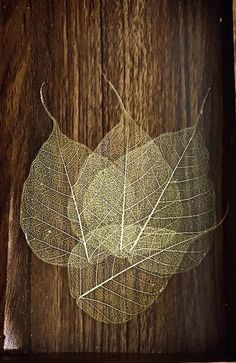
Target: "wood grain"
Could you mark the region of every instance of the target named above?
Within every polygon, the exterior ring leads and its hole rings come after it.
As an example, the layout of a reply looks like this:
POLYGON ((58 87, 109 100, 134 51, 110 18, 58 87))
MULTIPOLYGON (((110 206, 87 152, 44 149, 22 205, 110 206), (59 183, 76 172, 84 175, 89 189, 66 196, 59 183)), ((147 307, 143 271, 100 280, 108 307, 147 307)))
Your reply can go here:
POLYGON ((226 307, 227 337, 228 343, 227 352, 236 352, 236 335, 234 329, 236 325, 236 266, 235 262, 236 258, 236 245, 234 242, 234 238, 236 231, 236 227, 235 223, 236 217, 236 191, 235 187, 236 183, 236 129, 235 108, 236 104, 235 79, 234 75, 236 60, 235 56, 236 48, 236 2, 233 0, 233 6, 229 3, 225 4, 224 9, 224 17, 229 18, 228 22, 224 24, 223 31, 223 37, 227 35, 227 42, 223 43, 224 60, 223 64, 224 80, 223 84, 224 90, 224 119, 227 120, 224 135, 224 170, 223 187, 225 191, 224 196, 225 205, 229 206, 229 213, 224 225, 224 245, 225 276, 226 288, 226 307))
POLYGON ((174 277, 156 303, 147 311, 126 324, 116 326, 102 324, 93 320, 76 307, 74 300, 69 296, 66 271, 43 263, 30 253, 19 225, 20 199, 23 183, 29 171, 29 167, 43 142, 49 135, 51 123, 39 102, 39 89, 42 82, 47 81, 45 98, 50 109, 66 135, 94 148, 108 130, 117 123, 119 115, 117 101, 99 72, 101 67, 123 98, 127 108, 138 122, 148 129, 152 136, 194 123, 202 100, 209 85, 213 84, 210 118, 205 121, 213 165, 213 175, 217 186, 219 216, 221 208, 222 134, 221 14, 221 1, 215 1, 130 0, 30 1, 2 1, 4 60, 1 74, 4 121, 1 128, 1 166, 4 171, 4 180, 1 186, 1 201, 3 220, 1 227, 1 292, 0 327, 2 331, 3 311, 5 303, 5 349, 39 352, 175 352, 193 353, 220 352, 225 350, 226 329, 223 278, 223 249, 222 232, 218 230, 213 248, 200 266, 193 271, 174 277))
POLYGON ((166 363, 197 362, 195 363, 204 362, 235 362, 235 356, 227 354, 223 355, 207 354, 209 355, 195 354, 157 354, 153 353, 145 354, 135 354, 113 353, 105 353, 101 354, 97 353, 53 353, 47 354, 43 353, 33 354, 22 354, 11 352, 5 352, 2 356, 2 363, 51 363, 58 362, 69 363, 73 362, 88 363, 113 363, 117 362, 128 363, 152 363, 153 361, 157 362, 166 363))

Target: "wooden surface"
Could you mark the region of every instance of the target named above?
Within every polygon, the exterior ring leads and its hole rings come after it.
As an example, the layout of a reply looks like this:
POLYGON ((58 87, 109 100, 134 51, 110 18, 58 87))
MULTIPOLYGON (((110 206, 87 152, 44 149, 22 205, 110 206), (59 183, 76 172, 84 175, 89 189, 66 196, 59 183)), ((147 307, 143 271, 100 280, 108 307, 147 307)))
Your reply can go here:
POLYGON ((226 321, 228 333, 228 351, 232 351, 236 352, 236 334, 234 330, 236 323, 236 245, 233 237, 236 232, 236 207, 235 209, 236 201, 236 127, 235 110, 236 102, 235 73, 234 75, 236 60, 236 1, 234 0, 232 6, 230 3, 225 9, 225 16, 229 18, 229 22, 224 28, 224 37, 227 33, 227 42, 224 42, 223 51, 225 55, 225 61, 223 62, 224 82, 224 117, 227 122, 227 127, 224 134, 224 189, 226 192, 224 197, 225 203, 229 205, 229 214, 224 226, 225 244, 224 252, 225 258, 225 271, 227 303, 227 319, 226 321))
POLYGON ((222 152, 222 90, 221 37, 222 17, 220 1, 201 1, 192 2, 167 0, 71 1, 56 0, 12 1, 2 0, 3 51, 3 65, 1 71, 3 118, 1 122, 1 171, 2 175, 0 199, 2 217, 0 246, 1 250, 0 315, 1 343, 3 343, 3 315, 5 306, 5 349, 39 352, 175 352, 190 353, 223 352, 226 348, 225 304, 223 262, 223 242, 221 229, 217 232, 213 248, 198 268, 185 274, 174 277, 156 303, 149 309, 127 324, 115 326, 102 324, 93 320, 76 307, 75 303, 68 293, 66 270, 44 264, 31 254, 19 225, 20 198, 23 184, 28 174, 30 165, 42 144, 47 138, 52 126, 40 103, 39 96, 40 85, 46 80, 46 96, 47 104, 66 135, 94 148, 104 135, 118 120, 118 104, 100 73, 100 66, 122 96, 126 106, 136 120, 147 127, 152 137, 168 130, 175 130, 195 122, 202 99, 209 85, 213 84, 211 117, 206 122, 206 133, 210 135, 210 146, 213 165, 213 176, 217 187, 219 212, 221 201, 222 152))
POLYGON ((200 362, 219 362, 223 363, 230 362, 235 362, 235 356, 229 355, 216 355, 212 354, 208 355, 194 354, 189 355, 179 354, 139 354, 111 353, 102 353, 104 354, 96 353, 65 353, 37 354, 22 354, 9 352, 2 355, 2 363, 54 363, 59 362, 68 363, 72 362, 87 363, 113 363, 117 362, 128 363, 150 363, 154 362, 163 363, 200 362))
MULTIPOLYGON (((232 18, 233 24, 233 36, 234 52, 234 86, 235 92, 236 90, 236 76, 235 78, 236 72, 236 0, 233 0, 232 9, 233 14, 232 18)), ((236 104, 236 100, 235 98, 235 102, 236 104)))

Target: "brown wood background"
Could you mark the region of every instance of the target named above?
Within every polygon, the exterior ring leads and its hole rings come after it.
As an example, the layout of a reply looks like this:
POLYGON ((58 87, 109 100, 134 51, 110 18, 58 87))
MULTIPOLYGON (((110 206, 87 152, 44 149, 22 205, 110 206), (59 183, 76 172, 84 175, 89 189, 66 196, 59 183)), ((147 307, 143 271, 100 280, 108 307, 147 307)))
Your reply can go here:
POLYGON ((236 79, 235 75, 236 67, 236 0, 232 0, 234 1, 225 8, 225 16, 228 17, 229 21, 224 28, 224 32, 223 37, 228 40, 224 42, 223 50, 225 59, 223 63, 224 82, 223 80, 224 90, 224 116, 226 128, 224 134, 224 180, 225 200, 229 207, 229 213, 224 225, 224 243, 225 267, 225 275, 227 283, 226 296, 227 294, 227 305, 226 310, 228 337, 228 347, 229 351, 236 353, 236 332, 235 330, 236 324, 236 244, 234 238, 236 231, 236 187, 235 189, 236 181, 236 121, 235 117, 236 95, 235 91, 236 79))
POLYGON ((76 307, 75 301, 69 296, 66 270, 45 264, 30 253, 19 224, 20 198, 23 184, 28 174, 30 165, 42 144, 47 138, 52 126, 40 103, 39 90, 41 83, 47 81, 46 92, 47 104, 66 135, 94 148, 108 130, 117 123, 117 101, 100 74, 100 66, 122 96, 126 106, 136 120, 147 127, 152 136, 187 125, 195 122, 202 99, 209 85, 213 84, 211 117, 206 120, 206 132, 211 135, 210 149, 213 162, 213 176, 218 190, 219 212, 221 197, 222 152, 222 24, 221 1, 147 0, 54 0, 14 1, 2 0, 2 21, 3 59, 1 71, 3 118, 1 122, 1 180, 0 201, 1 207, 0 274, 0 331, 2 348, 5 334, 5 349, 39 352, 175 352, 190 353, 221 352, 226 349, 227 330, 225 323, 225 292, 223 268, 223 247, 222 230, 217 231, 214 247, 197 269, 173 278, 157 302, 149 309, 127 324, 119 325, 106 325, 93 320, 76 307))

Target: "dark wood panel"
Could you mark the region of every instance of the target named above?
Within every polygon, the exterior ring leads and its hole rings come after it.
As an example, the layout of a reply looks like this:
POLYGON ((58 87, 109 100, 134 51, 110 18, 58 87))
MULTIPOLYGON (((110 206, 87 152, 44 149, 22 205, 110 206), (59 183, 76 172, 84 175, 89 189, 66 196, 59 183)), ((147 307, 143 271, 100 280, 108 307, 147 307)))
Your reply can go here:
MULTIPOLYGON (((41 140, 38 140, 39 144, 34 146, 31 140, 33 129, 31 123, 33 119, 32 110, 32 76, 29 69, 31 64, 29 47, 30 39, 30 33, 25 30, 27 19, 27 2, 22 2, 20 7, 13 3, 9 3, 2 2, 2 17, 4 30, 3 37, 3 52, 4 56, 1 75, 3 120, 1 122, 1 173, 5 176, 1 178, 1 205, 3 209, 3 221, 2 228, 6 228, 1 235, 1 267, 5 265, 2 261, 2 255, 4 262, 6 253, 8 257, 7 266, 7 283, 5 315, 7 326, 6 332, 9 333, 6 340, 10 346, 12 339, 16 338, 16 344, 22 348, 28 346, 30 331, 30 305, 28 301, 30 293, 30 254, 19 226, 19 218, 20 196, 23 182, 27 174, 27 169, 34 152, 39 147, 41 140)), ((4 300, 4 292, 1 292, 1 305, 4 300)), ((1 280, 5 284, 4 280, 5 276, 1 274, 1 280)))
POLYGON ((233 54, 235 50, 235 45, 236 3, 234 0, 233 3, 227 1, 224 5, 224 17, 229 20, 224 23, 223 32, 223 37, 227 37, 227 42, 223 43, 224 60, 223 64, 224 82, 224 118, 225 122, 224 143, 224 182, 223 187, 225 192, 224 197, 225 205, 229 205, 229 213, 224 225, 224 242, 225 246, 224 250, 226 295, 227 303, 226 307, 227 317, 227 337, 228 343, 227 352, 236 352, 236 335, 235 331, 236 321, 236 266, 235 262, 236 258, 236 245, 234 241, 234 236, 236 232, 236 227, 235 223, 236 219, 236 191, 235 187, 236 183, 236 130, 235 107, 236 103, 235 92, 235 84, 234 72, 236 63, 233 54))
MULTIPOLYGON (((209 85, 213 83, 211 119, 206 120, 206 134, 210 134, 209 144, 214 167, 213 174, 218 189, 219 211, 221 205, 222 125, 221 24, 221 3, 208 1, 188 2, 182 1, 129 0, 43 1, 3 1, 4 51, 4 65, 2 74, 4 117, 4 123, 1 132, 1 144, 4 151, 2 165, 6 171, 2 188, 3 218, 1 248, 4 262, 8 253, 5 326, 5 348, 39 352, 75 351, 94 352, 206 352, 223 351, 225 347, 225 313, 222 256, 222 235, 220 230, 216 235, 214 247, 198 268, 185 274, 174 277, 154 306, 127 324, 113 326, 96 322, 78 309, 69 294, 66 271, 43 263, 30 253, 19 225, 20 197, 23 183, 29 171, 29 167, 39 148, 50 132, 51 123, 39 102, 39 89, 42 82, 47 81, 46 98, 48 106, 59 123, 63 133, 94 148, 106 132, 117 123, 119 114, 117 100, 100 74, 100 66, 122 96, 128 111, 154 136, 168 130, 172 131, 195 122, 202 99, 209 85)), ((6 274, 3 273, 0 296, 4 296, 6 274)), ((5 263, 1 267, 5 272, 5 263)))
POLYGON ((188 355, 178 354, 135 354, 113 353, 109 354, 105 353, 101 354, 95 353, 79 353, 75 354, 71 353, 43 354, 29 354, 5 353, 2 357, 2 362, 15 363, 42 363, 40 362, 47 363, 60 362, 67 363, 71 362, 90 363, 96 362, 97 363, 113 363, 117 362, 128 363, 150 363, 154 361, 161 363, 176 362, 174 363, 189 362, 235 362, 235 356, 231 355, 217 355, 211 354, 206 355, 192 354, 188 355))

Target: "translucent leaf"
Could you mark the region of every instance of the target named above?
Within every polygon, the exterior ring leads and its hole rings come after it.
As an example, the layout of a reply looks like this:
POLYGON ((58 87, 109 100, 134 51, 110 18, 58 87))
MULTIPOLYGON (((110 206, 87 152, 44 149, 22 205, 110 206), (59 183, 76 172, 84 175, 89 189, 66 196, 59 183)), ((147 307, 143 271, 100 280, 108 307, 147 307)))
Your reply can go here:
MULTIPOLYGON (((56 122, 54 120, 53 129, 47 141, 44 143, 32 164, 29 175, 24 185, 22 194, 21 213, 21 225, 26 237, 28 243, 33 252, 42 260, 49 263, 59 265, 66 265, 68 260, 69 254, 79 241, 83 246, 86 251, 86 244, 83 240, 83 228, 80 222, 80 216, 78 212, 74 213, 74 217, 77 224, 80 225, 80 234, 76 236, 71 227, 71 220, 67 213, 68 199, 73 197, 73 185, 78 178, 79 172, 84 162, 90 153, 89 149, 85 146, 75 142, 61 133, 56 122)), ((77 207, 74 202, 73 207, 77 212, 77 207)))
MULTIPOLYGON (((96 236, 98 249, 107 249, 102 262, 89 267, 82 271, 76 264, 76 258, 70 259, 68 267, 70 284, 73 296, 77 299, 77 304, 92 316, 99 320, 110 322, 117 322, 126 321, 149 305, 155 298, 153 287, 177 272, 191 268, 200 262, 208 250, 211 242, 210 233, 215 227, 214 193, 209 175, 209 157, 197 125, 177 132, 165 134, 130 151, 124 156, 113 161, 115 166, 109 166, 96 175, 88 188, 84 198, 85 202, 84 207, 91 206, 91 212, 97 216, 102 214, 104 219, 99 223, 95 223, 84 214, 84 218, 93 230, 91 235, 96 236), (138 293, 132 289, 130 283, 134 283, 135 275, 142 281, 144 275, 145 287, 139 282, 138 293), (124 234, 128 227, 131 231, 125 241, 124 234), (115 257, 119 248, 122 259, 115 257), (103 215, 103 209, 107 211, 108 216, 103 215), (118 226, 111 225, 116 220, 118 226), (135 198, 130 198, 135 192, 135 198), (84 274, 90 278, 85 279, 84 274), (121 205, 116 201, 121 200, 121 205), (91 202, 96 200, 95 205, 91 202), (146 294, 147 291, 153 295, 146 294)), ((88 163, 85 167, 89 176, 91 167, 88 163)))
POLYGON ((102 262, 83 269, 78 268, 78 264, 76 262, 77 246, 72 250, 72 255, 69 260, 68 269, 69 274, 70 290, 72 295, 76 300, 78 306, 95 319, 107 323, 119 323, 126 322, 142 311, 152 304, 155 299, 164 289, 168 281, 167 279, 157 277, 131 265, 127 260, 110 256, 102 262))
MULTIPOLYGON (((92 231, 96 236, 96 231, 101 227, 112 224, 118 225, 117 238, 117 243, 121 251, 123 247, 124 231, 127 226, 132 224, 136 227, 136 221, 141 219, 141 212, 138 205, 136 208, 137 197, 136 188, 134 185, 135 181, 128 177, 131 169, 135 175, 134 167, 137 171, 137 164, 142 161, 134 160, 138 156, 134 151, 145 145, 146 142, 150 140, 149 136, 130 118, 128 114, 124 114, 119 124, 106 135, 95 151, 89 156, 80 173, 78 180, 74 186, 74 193, 77 204, 80 211, 82 221, 86 232, 92 231), (127 209, 131 206, 130 210, 127 209)), ((68 213, 72 220, 72 227, 75 233, 79 233, 78 225, 73 222, 75 219, 75 210, 73 207, 73 202, 70 198, 68 205, 68 213)), ((117 246, 113 245, 115 249, 114 253, 116 254, 117 246)), ((141 197, 143 199, 143 191, 141 197)), ((100 243, 103 243, 101 239, 100 243)))
MULTIPOLYGON (((69 139, 60 132, 55 121, 52 133, 32 164, 29 176, 25 183, 22 198, 21 224, 31 249, 40 258, 49 263, 68 266, 68 275, 71 294, 81 308, 97 320, 109 323, 119 323, 127 321, 150 305, 162 291, 173 274, 185 271, 198 265, 209 249, 212 241, 211 233, 217 226, 215 219, 215 196, 209 173, 209 155, 200 131, 200 123, 176 132, 163 134, 153 140, 136 124, 125 110, 121 100, 118 95, 122 110, 121 121, 104 138, 93 153, 84 146, 69 139)), ((202 115, 203 105, 199 117, 202 115)))

